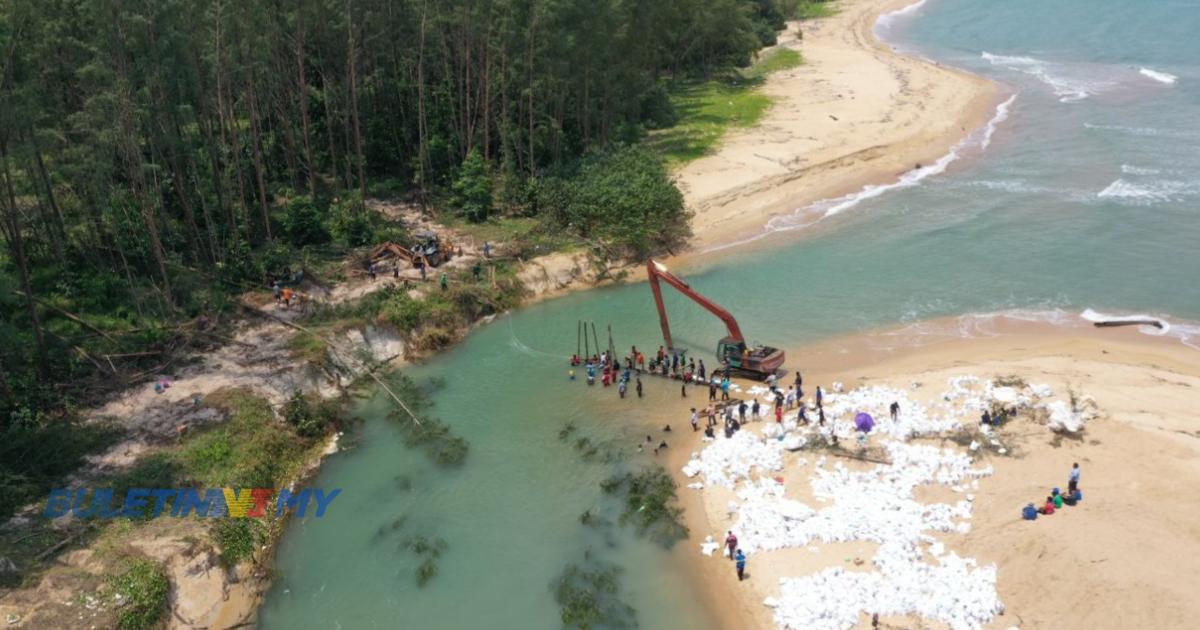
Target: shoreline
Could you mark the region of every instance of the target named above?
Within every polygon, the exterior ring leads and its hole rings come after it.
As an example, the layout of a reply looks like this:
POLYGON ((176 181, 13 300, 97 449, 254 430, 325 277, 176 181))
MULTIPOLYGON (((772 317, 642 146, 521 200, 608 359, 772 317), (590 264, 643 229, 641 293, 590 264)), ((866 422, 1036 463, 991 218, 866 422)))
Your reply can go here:
POLYGON ((775 101, 757 126, 728 134, 715 153, 689 163, 675 174, 688 206, 694 210, 693 238, 683 259, 765 236, 767 222, 799 212, 817 202, 831 200, 862 191, 865 187, 895 184, 918 165, 932 165, 952 152, 963 140, 992 121, 1002 96, 999 84, 979 76, 902 53, 876 38, 875 26, 881 16, 916 4, 916 0, 842 0, 835 15, 789 26, 802 31, 803 39, 789 38, 778 45, 795 48, 805 55, 805 64, 770 76, 763 90, 775 101))
MULTIPOLYGON (((1087 428, 1080 440, 1053 440, 1048 430, 1021 426, 1023 432, 1012 439, 1019 456, 988 459, 996 474, 983 481, 968 535, 938 536, 955 552, 998 566, 997 589, 1009 615, 996 617, 987 627, 1092 627, 1107 616, 1124 619, 1156 619, 1163 628, 1195 611, 1155 613, 1178 574, 1159 571, 1138 561, 1145 554, 1165 553, 1160 562, 1200 551, 1200 536, 1179 524, 1195 517, 1195 507, 1168 500, 1170 489, 1153 483, 1157 472, 1151 454, 1160 452, 1167 460, 1158 463, 1184 483, 1200 480, 1200 427, 1188 420, 1188 392, 1200 386, 1200 367, 1190 347, 1132 330, 1085 328, 1065 330, 1050 323, 1009 321, 997 326, 994 336, 943 339, 920 345, 880 349, 879 338, 904 331, 903 327, 844 336, 804 347, 802 366, 807 388, 843 381, 848 390, 865 385, 888 385, 907 390, 916 381, 926 386, 912 391, 934 394, 950 375, 974 374, 986 379, 1013 373, 1032 382, 1047 383, 1060 393, 1072 388, 1094 397, 1102 415, 1087 428), (1088 468, 1091 512, 1073 512, 1071 518, 1047 519, 1043 527, 1023 528, 1017 514, 1021 505, 1038 497, 1040 476, 1055 480, 1076 459, 1088 468), (1050 536, 1063 543, 1054 561, 1088 573, 1076 588, 1064 589, 1053 576, 1064 574, 1054 564, 1037 569, 1027 551, 1051 546, 1050 536), (1161 511, 1166 525, 1155 525, 1161 539, 1147 550, 1126 520, 1161 511), (1061 612, 1084 593, 1104 592, 1114 603, 1090 605, 1087 615, 1061 612), (1099 550, 1090 545, 1097 538, 1069 539, 1075 526, 1105 541, 1099 550), (1109 564, 1097 575, 1093 556, 1103 556, 1109 564), (1119 525, 1107 523, 1115 506, 1120 504, 1119 525), (1136 585, 1123 577, 1126 572, 1138 576, 1136 585)), ((724 488, 691 490, 680 470, 690 453, 706 446, 695 436, 669 459, 692 535, 681 547, 681 558, 705 599, 723 601, 714 617, 720 627, 775 628, 771 609, 763 605, 764 598, 779 595, 779 576, 801 577, 841 563, 842 556, 871 556, 873 544, 856 542, 821 545, 821 554, 788 549, 752 556, 750 572, 763 577, 738 584, 727 559, 701 556, 698 545, 708 534, 719 540, 731 523, 723 508, 735 495, 724 488)), ((783 476, 806 478, 811 469, 784 468, 783 476)), ((1200 562, 1183 563, 1184 572, 1200 576, 1200 562)), ((671 410, 672 417, 686 417, 686 409, 671 410)), ((912 625, 915 617, 891 620, 912 625)), ((753 423, 747 428, 757 433, 763 423, 753 423)))

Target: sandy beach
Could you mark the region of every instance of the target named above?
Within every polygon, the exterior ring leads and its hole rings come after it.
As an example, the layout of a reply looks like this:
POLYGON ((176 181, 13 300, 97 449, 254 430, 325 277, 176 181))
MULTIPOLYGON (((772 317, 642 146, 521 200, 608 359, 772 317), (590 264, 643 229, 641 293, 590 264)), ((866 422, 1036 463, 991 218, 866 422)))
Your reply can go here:
POLYGON ((811 203, 855 192, 867 185, 891 183, 919 164, 929 165, 992 117, 998 98, 999 86, 976 75, 897 53, 874 37, 873 28, 880 15, 910 5, 913 0, 840 0, 834 16, 791 25, 778 44, 803 52, 804 65, 771 75, 763 89, 775 102, 757 126, 729 133, 715 153, 687 164, 676 175, 688 206, 694 211, 692 249, 700 251, 756 235, 773 216, 788 214, 811 203))
MULTIPOLYGON (((806 389, 841 381, 849 391, 862 386, 889 386, 910 392, 914 400, 933 405, 951 378, 972 375, 984 379, 1012 376, 1051 387, 1059 399, 1074 393, 1094 398, 1099 415, 1078 435, 1058 435, 1029 417, 1010 422, 996 436, 1011 452, 1003 456, 986 447, 972 454, 975 464, 992 466, 992 474, 980 480, 973 500, 969 534, 939 533, 936 539, 952 552, 998 568, 995 589, 1005 608, 986 628, 1061 628, 1184 627, 1200 610, 1187 586, 1200 580, 1200 506, 1182 497, 1200 480, 1200 429, 1194 417, 1195 392, 1200 390, 1200 355, 1175 341, 1143 335, 1131 329, 1062 328, 1045 324, 1009 321, 997 323, 994 337, 914 339, 897 336, 895 330, 876 331, 789 350, 789 363, 803 368, 806 389), (1025 503, 1041 501, 1053 486, 1065 487, 1068 470, 1075 461, 1081 464, 1086 501, 1059 514, 1030 522, 1019 519, 1025 503), (880 341, 900 339, 907 342, 888 346, 880 341)), ((671 456, 692 535, 680 552, 704 587, 722 627, 768 628, 777 626, 763 599, 780 596, 780 578, 805 576, 833 566, 866 571, 878 545, 863 541, 823 544, 751 554, 749 579, 739 584, 728 559, 702 556, 698 544, 709 534, 719 541, 734 522, 727 505, 738 496, 723 487, 688 488, 679 467, 706 445, 694 436, 671 456)), ((806 490, 818 454, 802 451, 788 455, 779 476, 786 479, 787 496, 812 501, 806 490)), ((961 500, 942 485, 919 488, 915 499, 924 502, 961 500)), ((883 627, 912 627, 922 621, 916 616, 881 617, 883 627)), ((875 464, 829 456, 852 470, 867 470, 875 464)), ((923 443, 966 451, 947 439, 921 439, 923 443)), ((858 627, 870 627, 868 614, 860 615, 858 627)), ((748 430, 758 432, 762 423, 750 423, 748 430)))

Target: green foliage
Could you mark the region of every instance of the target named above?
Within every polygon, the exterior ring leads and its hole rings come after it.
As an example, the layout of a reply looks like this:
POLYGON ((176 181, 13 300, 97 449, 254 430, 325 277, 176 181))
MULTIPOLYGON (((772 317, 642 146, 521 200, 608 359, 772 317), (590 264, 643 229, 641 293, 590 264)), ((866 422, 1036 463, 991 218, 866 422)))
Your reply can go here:
POLYGON ((348 247, 359 247, 374 243, 376 227, 373 214, 367 212, 363 204, 363 200, 356 193, 331 205, 328 212, 328 229, 337 242, 348 247))
POLYGON ((471 151, 464 160, 452 187, 456 206, 469 221, 476 223, 486 221, 491 213, 493 205, 492 190, 493 186, 489 166, 477 148, 471 151))
POLYGON ((199 432, 185 443, 180 454, 180 461, 186 478, 197 485, 205 487, 280 487, 304 461, 304 456, 310 443, 276 420, 268 401, 244 390, 227 390, 208 395, 206 403, 224 410, 232 416, 227 422, 199 432))
POLYGON ((296 391, 285 404, 282 410, 283 417, 296 431, 301 437, 314 438, 324 434, 340 425, 342 420, 340 407, 337 402, 324 400, 314 395, 296 391))
POLYGON ((608 478, 601 483, 601 488, 606 494, 617 495, 622 499, 623 509, 620 519, 621 524, 632 523, 640 533, 666 546, 670 546, 688 536, 688 529, 682 522, 682 509, 676 505, 676 485, 669 473, 660 466, 645 469, 637 473, 628 473, 608 478))
POLYGON ((43 420, 33 417, 26 407, 25 413, 17 416, 19 420, 9 425, 0 435, 0 521, 7 520, 15 511, 28 504, 42 500, 59 479, 77 468, 85 456, 114 443, 122 433, 116 426, 104 423, 86 423, 67 418, 43 420))
POLYGON ((288 199, 284 206, 280 222, 291 244, 298 246, 321 244, 329 241, 330 235, 325 223, 326 216, 329 211, 328 206, 319 203, 310 196, 306 195, 300 195, 288 199))
POLYGON ((560 619, 564 627, 585 630, 596 628, 631 628, 637 626, 635 610, 619 598, 619 582, 621 571, 619 567, 587 558, 583 564, 569 564, 550 586, 560 610, 560 619))
POLYGON ((792 17, 796 19, 812 19, 832 16, 838 12, 832 0, 798 0, 795 7, 791 13, 792 17))
POLYGON ((390 387, 417 417, 416 421, 406 412, 394 411, 389 415, 400 427, 406 446, 423 450, 435 463, 444 466, 458 466, 464 461, 468 451, 468 444, 463 438, 453 435, 447 426, 426 413, 432 405, 430 395, 404 374, 397 372, 390 377, 390 387))
POLYGON ((213 542, 217 545, 220 551, 220 560, 222 565, 227 568, 236 566, 244 561, 253 559, 254 553, 263 539, 263 525, 261 519, 253 518, 223 518, 215 520, 210 530, 213 542))
POLYGON ((639 147, 623 147, 587 157, 569 177, 547 179, 539 194, 539 202, 551 220, 577 234, 594 240, 623 256, 637 260, 678 246, 689 233, 688 220, 690 215, 684 208, 683 199, 660 160, 651 152, 639 147))
POLYGON ((149 559, 136 559, 129 562, 122 572, 108 578, 108 588, 114 595, 119 594, 126 603, 117 611, 117 627, 123 630, 150 630, 159 626, 166 611, 170 585, 166 574, 160 565, 149 559))

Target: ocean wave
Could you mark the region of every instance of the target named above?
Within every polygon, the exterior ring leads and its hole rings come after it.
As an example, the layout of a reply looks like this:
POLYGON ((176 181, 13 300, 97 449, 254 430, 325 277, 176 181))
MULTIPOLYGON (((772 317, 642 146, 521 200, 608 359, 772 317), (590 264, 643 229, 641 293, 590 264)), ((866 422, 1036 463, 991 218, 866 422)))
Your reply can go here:
POLYGON ((1063 69, 1063 64, 1041 60, 1032 57, 999 55, 983 51, 981 57, 993 65, 1021 72, 1033 76, 1051 88, 1055 95, 1060 97, 1059 101, 1065 103, 1078 102, 1113 86, 1114 82, 1107 80, 1091 80, 1072 75, 1063 69))
POLYGON ((1143 127, 1116 125, 1106 125, 1089 123, 1085 122, 1084 127, 1088 129, 1103 131, 1109 131, 1138 136, 1149 137, 1154 137, 1177 138, 1183 139, 1200 137, 1200 132, 1189 130, 1156 128, 1154 127, 1143 127))
POLYGON ((1147 168, 1124 164, 1121 164, 1121 172, 1125 174, 1138 175, 1155 175, 1161 172, 1159 169, 1147 168))
POLYGON ((984 188, 988 190, 1018 194, 1027 194, 1051 192, 1051 189, 1041 186, 1034 185, 1024 181, 1016 180, 971 180, 963 183, 963 186, 974 188, 984 188))
POLYGON ((1140 74, 1153 80, 1165 84, 1172 85, 1176 83, 1178 79, 1178 77, 1169 73, 1154 70, 1148 68, 1142 67, 1138 70, 1140 74))
POLYGON ((881 30, 885 30, 891 27, 897 19, 913 15, 915 13, 926 4, 927 0, 918 0, 918 1, 896 10, 882 14, 878 17, 874 27, 877 33, 881 30))
POLYGON ((1200 192, 1200 185, 1191 182, 1175 180, 1154 180, 1147 182, 1134 182, 1120 177, 1096 195, 1101 199, 1111 199, 1136 205, 1152 205, 1163 202, 1177 201, 1200 192))

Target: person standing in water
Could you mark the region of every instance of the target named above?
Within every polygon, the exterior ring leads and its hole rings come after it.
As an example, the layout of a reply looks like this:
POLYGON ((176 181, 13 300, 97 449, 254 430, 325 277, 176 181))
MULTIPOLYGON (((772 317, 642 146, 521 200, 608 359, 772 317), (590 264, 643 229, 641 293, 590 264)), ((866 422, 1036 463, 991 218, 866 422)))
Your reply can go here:
POLYGON ((625 380, 621 380, 618 385, 619 398, 624 399, 627 387, 625 380))

